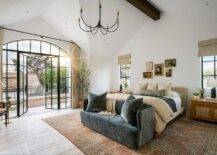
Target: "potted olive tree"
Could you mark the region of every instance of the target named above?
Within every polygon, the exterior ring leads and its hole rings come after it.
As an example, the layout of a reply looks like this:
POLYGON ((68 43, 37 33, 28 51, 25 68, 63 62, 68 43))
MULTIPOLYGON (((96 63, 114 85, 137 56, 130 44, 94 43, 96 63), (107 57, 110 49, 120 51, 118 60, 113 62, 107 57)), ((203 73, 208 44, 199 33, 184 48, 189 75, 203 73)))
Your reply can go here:
POLYGON ((84 100, 87 98, 90 87, 90 78, 91 72, 86 63, 85 62, 81 62, 78 66, 78 72, 77 76, 78 80, 78 92, 79 106, 82 107, 83 107, 84 100))

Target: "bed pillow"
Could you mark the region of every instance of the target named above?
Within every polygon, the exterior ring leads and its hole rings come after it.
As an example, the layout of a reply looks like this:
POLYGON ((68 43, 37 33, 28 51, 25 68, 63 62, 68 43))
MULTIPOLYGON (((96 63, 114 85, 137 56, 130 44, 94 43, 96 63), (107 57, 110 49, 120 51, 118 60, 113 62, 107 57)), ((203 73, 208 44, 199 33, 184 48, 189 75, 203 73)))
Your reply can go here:
POLYGON ((149 83, 147 87, 147 90, 156 91, 158 90, 158 85, 156 84, 151 84, 149 83))
POLYGON ((181 98, 181 96, 178 92, 174 91, 171 91, 171 97, 181 98))
POLYGON ((141 95, 150 96, 158 96, 158 92, 156 91, 148 90, 146 90, 142 92, 141 95))
POLYGON ((164 89, 162 90, 154 91, 150 90, 146 90, 142 93, 139 95, 152 96, 161 97, 165 95, 165 90, 164 89))
POLYGON ((136 118, 137 112, 141 107, 142 109, 143 104, 143 100, 141 97, 140 99, 136 99, 128 100, 125 101, 122 107, 121 113, 121 117, 123 117, 126 121, 128 123, 132 125, 133 126, 137 126, 137 120, 136 118))
POLYGON ((88 112, 95 112, 106 111, 106 100, 107 92, 100 95, 96 95, 96 94, 89 93, 88 98, 88 102, 89 100, 86 110, 88 112))
POLYGON ((171 91, 172 92, 171 88, 172 90, 172 84, 168 84, 165 88, 165 96, 171 96, 172 95, 171 91))
POLYGON ((141 94, 147 89, 148 83, 144 84, 139 84, 139 87, 138 85, 137 89, 135 93, 137 94, 141 94))
POLYGON ((158 91, 163 90, 165 90, 165 85, 163 84, 158 84, 158 91))

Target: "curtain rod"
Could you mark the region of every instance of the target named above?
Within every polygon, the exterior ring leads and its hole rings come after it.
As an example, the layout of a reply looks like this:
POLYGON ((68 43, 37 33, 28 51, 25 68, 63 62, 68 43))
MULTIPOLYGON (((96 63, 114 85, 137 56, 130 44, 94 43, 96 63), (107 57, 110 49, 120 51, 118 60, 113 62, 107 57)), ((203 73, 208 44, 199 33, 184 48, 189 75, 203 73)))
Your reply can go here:
POLYGON ((4 27, 0 26, 0 29, 2 29, 15 32, 26 34, 39 37, 41 38, 45 38, 55 40, 64 42, 76 44, 72 41, 70 41, 62 39, 51 37, 39 34, 31 33, 27 32, 14 29, 4 27))

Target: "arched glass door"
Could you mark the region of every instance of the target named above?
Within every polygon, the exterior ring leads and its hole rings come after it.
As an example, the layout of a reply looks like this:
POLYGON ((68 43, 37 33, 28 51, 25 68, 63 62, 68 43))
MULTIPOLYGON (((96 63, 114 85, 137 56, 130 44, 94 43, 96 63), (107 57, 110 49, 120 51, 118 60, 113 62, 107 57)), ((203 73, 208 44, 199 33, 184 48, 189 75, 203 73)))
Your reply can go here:
POLYGON ((38 40, 20 40, 18 41, 11 42, 3 45, 2 62, 3 75, 2 76, 4 85, 3 96, 3 100, 6 101, 9 97, 12 102, 12 110, 17 112, 12 116, 18 117, 27 112, 29 107, 36 103, 40 101, 46 108, 50 109, 54 109, 71 108, 71 64, 70 59, 68 55, 64 50, 57 46, 53 44, 46 42, 38 40))

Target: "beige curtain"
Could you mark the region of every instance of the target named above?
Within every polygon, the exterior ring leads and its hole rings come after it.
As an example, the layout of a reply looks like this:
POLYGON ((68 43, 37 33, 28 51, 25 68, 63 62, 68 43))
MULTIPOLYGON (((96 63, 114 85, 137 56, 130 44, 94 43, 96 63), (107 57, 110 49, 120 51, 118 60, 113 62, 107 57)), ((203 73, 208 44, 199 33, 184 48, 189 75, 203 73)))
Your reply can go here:
POLYGON ((210 56, 217 55, 217 37, 216 39, 212 39, 201 41, 198 43, 198 56, 201 57, 206 56, 210 56))
MULTIPOLYGON (((0 28, 0 75, 2 75, 2 52, 3 40, 4 30, 0 28)), ((3 92, 3 87, 0 82, 0 101, 4 100, 3 99, 3 94, 2 96, 3 92)), ((2 81, 2 76, 0 76, 0 80, 2 81)))
POLYGON ((122 65, 131 64, 131 54, 126 54, 128 55, 124 55, 118 56, 118 65, 122 65))
POLYGON ((71 51, 71 60, 72 76, 71 74, 72 80, 72 95, 71 93, 72 99, 72 107, 75 108, 79 108, 78 90, 78 86, 77 73, 78 65, 80 61, 81 57, 80 52, 80 46, 79 48, 76 44, 72 44, 70 45, 71 51))

